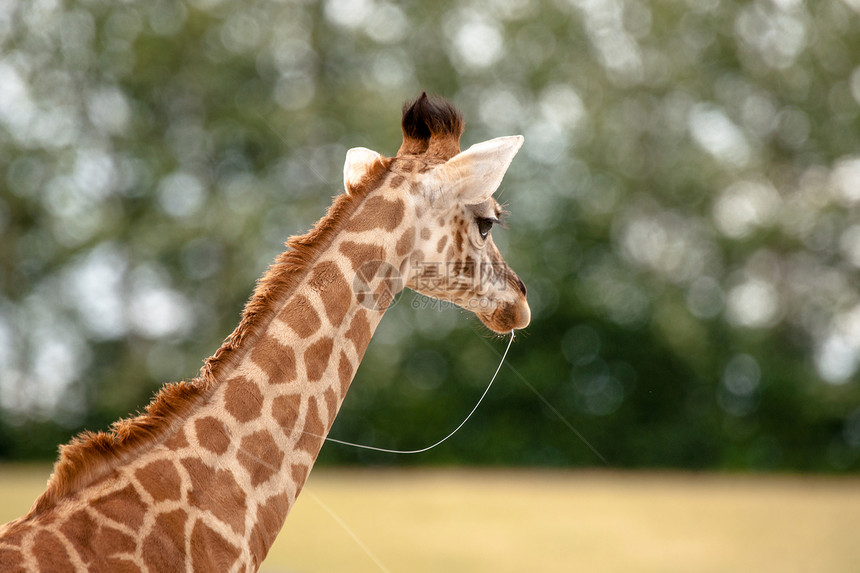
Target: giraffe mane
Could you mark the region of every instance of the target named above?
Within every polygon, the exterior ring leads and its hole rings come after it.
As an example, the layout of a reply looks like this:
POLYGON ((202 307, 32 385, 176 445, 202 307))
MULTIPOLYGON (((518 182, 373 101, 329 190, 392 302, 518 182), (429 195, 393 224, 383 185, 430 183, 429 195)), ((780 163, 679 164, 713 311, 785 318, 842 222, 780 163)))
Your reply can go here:
POLYGON ((383 158, 374 164, 363 179, 347 193, 338 194, 326 213, 307 234, 289 237, 286 242, 287 250, 281 253, 257 282, 254 292, 244 307, 240 323, 212 356, 206 359, 197 377, 191 380, 165 384, 146 407, 143 413, 114 422, 108 431, 82 432, 60 447, 59 456, 45 491, 36 501, 29 515, 33 516, 54 507, 58 501, 107 476, 118 466, 132 458, 144 448, 167 439, 188 417, 196 406, 209 397, 220 379, 241 362, 243 348, 258 338, 274 317, 277 305, 294 291, 309 272, 317 257, 331 245, 338 231, 357 210, 370 192, 381 184, 391 159, 383 158))

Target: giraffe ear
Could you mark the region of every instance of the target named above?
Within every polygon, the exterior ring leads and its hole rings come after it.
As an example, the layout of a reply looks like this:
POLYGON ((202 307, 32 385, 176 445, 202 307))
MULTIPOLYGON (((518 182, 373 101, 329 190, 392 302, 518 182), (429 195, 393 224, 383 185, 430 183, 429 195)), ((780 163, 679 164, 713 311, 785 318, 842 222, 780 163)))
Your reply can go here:
POLYGON ((523 136, 517 135, 497 138, 475 144, 458 154, 436 169, 434 175, 445 188, 452 189, 455 195, 466 204, 476 204, 488 200, 498 188, 514 157, 524 142, 523 136))
POLYGON ((347 193, 351 193, 351 189, 358 185, 362 178, 366 176, 376 161, 382 158, 380 154, 367 148, 361 147, 356 147, 348 150, 346 156, 344 167, 344 188, 347 193))

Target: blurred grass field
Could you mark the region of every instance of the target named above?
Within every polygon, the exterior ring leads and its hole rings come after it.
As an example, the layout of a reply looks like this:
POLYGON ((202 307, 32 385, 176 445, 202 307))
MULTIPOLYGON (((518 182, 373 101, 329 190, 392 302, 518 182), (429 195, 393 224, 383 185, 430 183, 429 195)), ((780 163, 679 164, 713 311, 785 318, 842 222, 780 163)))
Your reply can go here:
MULTIPOLYGON (((857 571, 860 563, 860 477, 736 475, 672 473, 495 470, 322 470, 314 472, 261 570, 266 573, 369 572, 518 572, 522 571, 657 572, 796 571, 837 572, 857 571)), ((42 489, 51 469, 46 465, 0 465, 0 521, 4 522, 25 512, 42 489)))

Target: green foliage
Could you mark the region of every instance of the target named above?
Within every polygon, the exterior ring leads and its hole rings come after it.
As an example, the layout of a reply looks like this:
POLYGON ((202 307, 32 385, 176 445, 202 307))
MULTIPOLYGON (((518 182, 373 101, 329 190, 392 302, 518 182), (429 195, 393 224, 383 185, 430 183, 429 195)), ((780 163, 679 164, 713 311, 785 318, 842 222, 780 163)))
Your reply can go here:
MULTIPOLYGON (((327 446, 322 461, 379 464, 448 463, 555 465, 601 464, 579 433, 612 465, 843 471, 860 468, 860 223, 860 8, 856 0, 656 3, 610 0, 389 3, 376 0, 138 2, 20 0, 0 8, 0 318, 0 457, 41 456, 80 428, 96 429, 142 405, 163 381, 190 377, 234 326, 252 285, 289 235, 307 230, 338 191, 345 149, 361 144, 392 155, 399 145, 399 105, 424 89, 453 99, 468 120, 464 143, 522 132, 527 142, 504 182, 501 196, 512 212, 509 229, 494 232, 507 259, 528 284, 534 319, 511 350, 510 361, 523 378, 505 369, 483 408, 455 440, 419 458, 394 457, 327 446)), ((333 431, 335 437, 397 448, 421 447, 463 419, 498 360, 476 320, 404 294, 378 331, 333 431)))

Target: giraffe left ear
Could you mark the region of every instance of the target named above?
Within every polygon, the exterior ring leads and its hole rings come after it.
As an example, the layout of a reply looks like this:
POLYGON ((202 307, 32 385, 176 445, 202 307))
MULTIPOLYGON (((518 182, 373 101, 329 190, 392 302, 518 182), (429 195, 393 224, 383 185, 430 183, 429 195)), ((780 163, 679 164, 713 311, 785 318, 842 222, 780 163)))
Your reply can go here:
POLYGON ((381 158, 380 154, 367 148, 361 147, 348 149, 346 156, 344 167, 344 188, 348 195, 351 191, 368 173, 377 160, 381 158))
POLYGON ((434 174, 446 188, 452 188, 455 195, 466 204, 479 204, 489 199, 498 188, 514 157, 524 142, 523 136, 517 135, 496 138, 476 144, 456 155, 435 170, 434 174))

